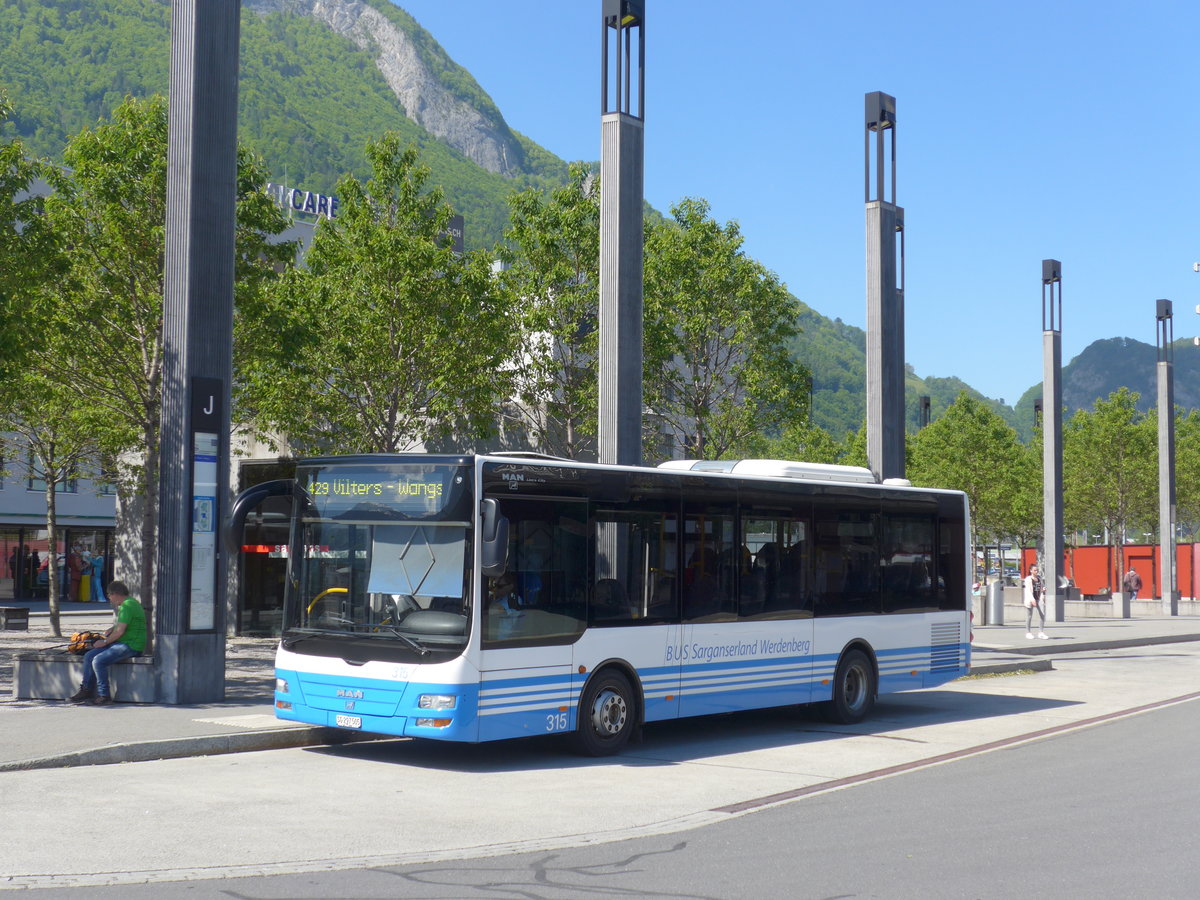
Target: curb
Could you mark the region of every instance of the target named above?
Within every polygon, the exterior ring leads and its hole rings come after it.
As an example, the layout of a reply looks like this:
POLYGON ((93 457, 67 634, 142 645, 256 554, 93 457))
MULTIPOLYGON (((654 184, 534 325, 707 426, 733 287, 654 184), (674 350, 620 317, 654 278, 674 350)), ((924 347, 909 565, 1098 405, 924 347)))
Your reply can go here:
POLYGON ((124 743, 45 757, 0 763, 0 773, 4 772, 150 761, 315 746, 329 746, 366 741, 379 740, 381 736, 356 734, 315 726, 296 728, 286 728, 248 733, 236 733, 124 743))
POLYGON ((1073 642, 1068 645, 1056 644, 1054 640, 1029 646, 976 646, 975 649, 990 652, 1026 656, 1045 656, 1106 649, 1121 649, 1133 647, 1200 641, 1200 634, 1182 634, 1139 637, 1086 642, 1087 641, 1073 642))
POLYGON ((1045 659, 1025 660, 976 666, 972 665, 966 677, 977 675, 1006 674, 1030 671, 1038 672, 1047 671, 1052 671, 1054 667, 1051 660, 1045 659))

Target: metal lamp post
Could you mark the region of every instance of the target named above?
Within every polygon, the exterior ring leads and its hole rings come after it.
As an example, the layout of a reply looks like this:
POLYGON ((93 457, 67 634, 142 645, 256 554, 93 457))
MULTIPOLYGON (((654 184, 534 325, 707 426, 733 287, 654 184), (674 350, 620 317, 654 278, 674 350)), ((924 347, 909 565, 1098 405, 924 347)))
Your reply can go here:
POLYGON ((1157 370, 1158 444, 1160 558, 1160 593, 1163 614, 1178 616, 1179 595, 1177 587, 1175 540, 1176 504, 1175 487, 1175 446, 1173 380, 1173 307, 1171 300, 1159 299, 1156 303, 1156 341, 1158 353, 1157 370))
POLYGON ((1064 552, 1062 494, 1062 397, 1061 374, 1061 262, 1045 258, 1042 263, 1043 385, 1043 542, 1042 571, 1048 619, 1055 622, 1065 621, 1064 596, 1059 585, 1064 552))
POLYGON ((602 72, 601 83, 602 142, 600 166, 601 192, 599 264, 599 382, 598 458, 601 463, 637 465, 641 462, 643 319, 644 70, 645 51, 644 0, 602 0, 602 72))
POLYGON ((868 465, 878 480, 905 477, 904 378, 904 210, 896 205, 896 98, 879 91, 865 94, 865 180, 867 316, 866 359, 867 451, 868 465), (885 161, 885 135, 891 135, 889 152, 885 161))

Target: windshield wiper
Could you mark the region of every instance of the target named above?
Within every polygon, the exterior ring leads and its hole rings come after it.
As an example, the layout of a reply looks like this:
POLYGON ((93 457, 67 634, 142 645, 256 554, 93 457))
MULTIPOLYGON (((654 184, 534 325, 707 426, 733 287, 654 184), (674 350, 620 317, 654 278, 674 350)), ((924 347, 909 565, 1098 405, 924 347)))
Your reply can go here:
POLYGON ((398 638, 421 656, 428 655, 430 651, 421 643, 398 630, 393 626, 385 624, 381 624, 373 627, 385 629, 398 638))
POLYGON ((430 652, 424 645, 400 631, 390 624, 382 623, 357 623, 348 626, 346 630, 352 633, 358 633, 366 631, 366 636, 371 636, 372 632, 377 634, 380 629, 384 629, 394 636, 398 638, 409 647, 421 655, 426 655, 430 652))
MULTIPOLYGON (((377 632, 383 628, 421 656, 428 655, 431 651, 422 644, 389 624, 353 623, 347 623, 341 627, 326 629, 307 629, 293 637, 285 637, 282 641, 284 647, 289 649, 297 644, 307 640, 322 637, 336 637, 340 635, 357 634, 366 632, 365 636, 371 636, 371 632, 377 632)), ((288 633, 296 634, 297 629, 288 633)))
POLYGON ((306 629, 302 631, 298 629, 291 629, 281 637, 281 644, 285 649, 289 649, 303 642, 320 636, 322 633, 316 630, 306 629))

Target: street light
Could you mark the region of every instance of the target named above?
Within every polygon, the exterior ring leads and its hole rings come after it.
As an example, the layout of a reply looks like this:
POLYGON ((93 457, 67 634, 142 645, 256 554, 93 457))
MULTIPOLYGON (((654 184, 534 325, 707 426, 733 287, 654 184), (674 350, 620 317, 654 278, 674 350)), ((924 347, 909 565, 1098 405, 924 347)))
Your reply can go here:
POLYGON ((1156 303, 1156 341, 1158 346, 1157 381, 1159 506, 1160 595, 1164 613, 1171 616, 1178 615, 1178 599, 1175 546, 1174 541, 1176 513, 1175 447, 1173 369, 1173 303, 1166 299, 1158 299, 1156 303))

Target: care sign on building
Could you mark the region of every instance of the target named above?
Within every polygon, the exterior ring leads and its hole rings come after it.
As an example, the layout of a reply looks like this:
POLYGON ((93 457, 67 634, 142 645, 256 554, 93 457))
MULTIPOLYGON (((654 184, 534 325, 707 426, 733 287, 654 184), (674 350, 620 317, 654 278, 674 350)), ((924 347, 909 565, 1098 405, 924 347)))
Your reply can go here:
POLYGON ((318 193, 275 183, 267 183, 265 192, 285 210, 320 217, 335 218, 339 202, 337 197, 318 193))

